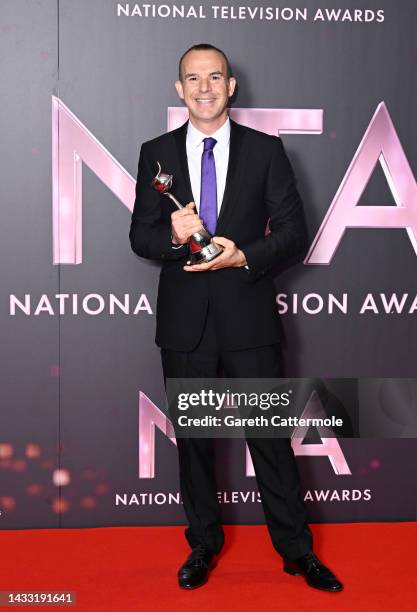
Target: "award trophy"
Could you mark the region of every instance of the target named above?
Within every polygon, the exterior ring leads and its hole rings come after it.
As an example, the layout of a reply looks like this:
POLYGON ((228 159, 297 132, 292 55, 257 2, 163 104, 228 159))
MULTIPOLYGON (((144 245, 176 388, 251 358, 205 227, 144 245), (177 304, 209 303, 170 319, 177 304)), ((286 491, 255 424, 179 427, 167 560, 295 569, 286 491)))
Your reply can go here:
MULTIPOLYGON (((224 249, 222 246, 213 242, 211 234, 203 227, 200 231, 195 233, 190 237, 189 242, 190 256, 191 264, 204 263, 209 262, 220 254, 224 249)), ((158 161, 158 174, 152 179, 152 184, 155 189, 164 195, 168 196, 179 210, 185 207, 168 191, 172 185, 173 175, 166 174, 161 172, 161 166, 158 161)))

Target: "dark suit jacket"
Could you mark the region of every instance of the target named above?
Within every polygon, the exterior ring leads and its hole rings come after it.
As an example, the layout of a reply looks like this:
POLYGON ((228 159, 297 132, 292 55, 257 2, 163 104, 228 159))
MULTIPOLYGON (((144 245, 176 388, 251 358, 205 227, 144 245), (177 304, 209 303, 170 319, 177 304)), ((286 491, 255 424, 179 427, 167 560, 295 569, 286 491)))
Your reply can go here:
POLYGON ((271 268, 302 252, 306 243, 306 230, 302 203, 296 188, 295 178, 281 139, 243 126, 231 120, 230 150, 225 190, 215 234, 233 240, 245 254, 250 271, 243 267, 191 273, 183 270, 188 254, 188 245, 174 251, 171 244, 171 213, 177 209, 169 199, 153 189, 151 182, 157 171, 157 160, 161 163, 162 171, 174 175, 172 192, 183 205, 193 200, 186 156, 186 139, 187 123, 142 145, 139 159, 136 195, 129 236, 132 249, 138 256, 162 261, 158 293, 156 342, 160 347, 182 351, 191 351, 197 345, 202 333, 208 304, 214 313, 220 342, 223 349, 234 350, 271 344, 280 341, 280 329, 271 268), (270 234, 265 235, 268 218, 270 234))

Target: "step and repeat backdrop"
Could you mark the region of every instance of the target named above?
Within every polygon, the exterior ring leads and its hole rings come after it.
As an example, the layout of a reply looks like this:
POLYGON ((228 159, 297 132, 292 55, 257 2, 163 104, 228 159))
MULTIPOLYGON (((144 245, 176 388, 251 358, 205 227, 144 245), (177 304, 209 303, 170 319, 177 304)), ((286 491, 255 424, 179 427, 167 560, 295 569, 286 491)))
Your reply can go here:
MULTIPOLYGON (((417 167, 416 3, 412 0, 320 1, 273 3, 268 1, 147 4, 109 0, 3 0, 0 6, 1 142, 0 304, 1 308, 0 528, 183 524, 184 516, 179 492, 176 443, 164 410, 165 397, 159 351, 154 342, 159 264, 135 256, 128 239, 140 144, 183 123, 188 117, 174 89, 180 55, 193 44, 208 42, 226 51, 239 84, 230 114, 238 122, 281 137, 297 177, 309 225, 310 247, 304 260, 276 275, 277 309, 285 335, 286 376, 338 380, 324 396, 313 392, 306 403, 307 413, 318 414, 330 396, 352 416, 355 432, 362 421, 361 437, 329 438, 300 431, 292 441, 312 522, 416 520, 417 505, 416 381, 417 313, 417 188, 414 174, 417 167), (374 425, 385 420, 391 424, 388 430, 374 425)), ((225 522, 258 523, 265 520, 244 439, 216 440, 219 497, 225 522)))

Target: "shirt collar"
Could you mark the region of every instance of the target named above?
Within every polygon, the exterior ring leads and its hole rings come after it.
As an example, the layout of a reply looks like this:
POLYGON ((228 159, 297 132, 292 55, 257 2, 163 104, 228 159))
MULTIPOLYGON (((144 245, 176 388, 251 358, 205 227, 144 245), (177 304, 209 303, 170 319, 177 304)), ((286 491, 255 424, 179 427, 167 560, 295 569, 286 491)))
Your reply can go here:
MULTIPOLYGON (((188 124, 186 141, 188 148, 195 148, 199 147, 202 143, 203 139, 208 137, 208 136, 196 128, 189 119, 188 124)), ((230 120, 228 116, 225 122, 217 131, 210 135, 210 137, 215 138, 217 142, 216 147, 224 148, 229 145, 230 137, 230 120)))

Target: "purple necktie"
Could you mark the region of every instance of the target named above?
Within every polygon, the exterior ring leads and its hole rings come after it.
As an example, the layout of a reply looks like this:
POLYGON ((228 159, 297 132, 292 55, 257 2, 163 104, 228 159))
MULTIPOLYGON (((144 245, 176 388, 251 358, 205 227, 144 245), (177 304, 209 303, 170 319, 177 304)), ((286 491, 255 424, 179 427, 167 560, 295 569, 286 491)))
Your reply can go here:
POLYGON ((201 163, 201 187, 199 215, 206 229, 213 235, 215 234, 217 219, 217 187, 215 161, 214 157, 213 148, 217 142, 215 138, 208 137, 203 140, 204 146, 201 163))

